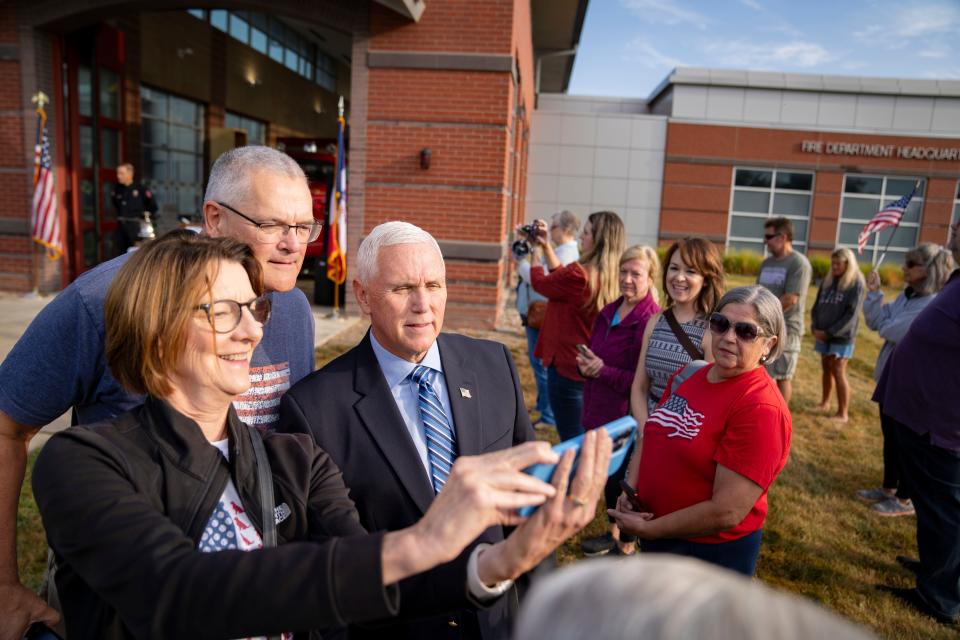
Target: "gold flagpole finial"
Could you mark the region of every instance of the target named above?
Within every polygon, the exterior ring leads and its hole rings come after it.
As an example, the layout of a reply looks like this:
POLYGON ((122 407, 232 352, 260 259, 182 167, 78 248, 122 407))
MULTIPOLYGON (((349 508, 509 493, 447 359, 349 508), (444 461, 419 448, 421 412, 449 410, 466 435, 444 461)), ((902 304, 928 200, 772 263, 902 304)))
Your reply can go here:
POLYGON ((344 100, 343 96, 339 96, 338 107, 338 116, 343 119, 344 113, 344 100))
POLYGON ((44 106, 50 102, 50 98, 42 91, 40 91, 35 94, 31 97, 31 102, 37 105, 37 110, 43 110, 44 106))

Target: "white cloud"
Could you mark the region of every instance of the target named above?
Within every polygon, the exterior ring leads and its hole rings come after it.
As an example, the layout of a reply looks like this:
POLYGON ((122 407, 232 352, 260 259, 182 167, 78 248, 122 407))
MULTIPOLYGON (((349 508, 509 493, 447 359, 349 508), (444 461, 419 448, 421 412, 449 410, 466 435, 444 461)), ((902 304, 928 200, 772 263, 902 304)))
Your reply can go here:
POLYGON ((876 13, 888 15, 884 22, 870 24, 854 32, 854 37, 863 42, 868 42, 890 49, 901 49, 908 45, 910 40, 923 39, 943 34, 951 37, 960 30, 960 4, 937 2, 929 2, 921 3, 913 2, 906 6, 902 6, 892 10, 880 9, 876 13))
POLYGON ((644 65, 651 68, 664 68, 671 69, 682 66, 686 66, 681 60, 668 55, 658 50, 643 38, 636 38, 627 44, 625 48, 628 60, 639 62, 644 65))
POLYGON ((806 68, 814 67, 836 58, 819 44, 799 40, 781 44, 760 44, 742 41, 726 41, 722 40, 706 44, 704 50, 712 59, 726 66, 733 66, 745 68, 763 68, 789 66, 806 68))
POLYGON ((937 59, 943 59, 948 57, 951 55, 951 51, 949 47, 940 45, 937 45, 918 51, 917 55, 924 58, 937 59))
POLYGON ((928 70, 923 73, 923 77, 930 79, 953 80, 960 80, 960 68, 956 68, 952 69, 928 70))
POLYGON ((689 24, 701 30, 705 29, 709 20, 704 14, 680 6, 673 0, 621 0, 622 4, 643 20, 653 23, 673 25, 689 24))
POLYGON ((762 11, 764 8, 758 0, 740 0, 741 3, 748 7, 757 11, 762 11))

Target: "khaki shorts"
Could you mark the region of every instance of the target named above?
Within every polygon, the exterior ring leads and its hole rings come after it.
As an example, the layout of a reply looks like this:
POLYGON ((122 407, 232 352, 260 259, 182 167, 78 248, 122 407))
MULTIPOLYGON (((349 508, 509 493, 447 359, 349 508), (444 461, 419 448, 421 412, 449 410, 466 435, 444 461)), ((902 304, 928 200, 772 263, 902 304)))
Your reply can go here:
POLYGON ((778 358, 766 366, 769 375, 775 380, 790 380, 794 377, 799 357, 799 351, 783 351, 778 358))

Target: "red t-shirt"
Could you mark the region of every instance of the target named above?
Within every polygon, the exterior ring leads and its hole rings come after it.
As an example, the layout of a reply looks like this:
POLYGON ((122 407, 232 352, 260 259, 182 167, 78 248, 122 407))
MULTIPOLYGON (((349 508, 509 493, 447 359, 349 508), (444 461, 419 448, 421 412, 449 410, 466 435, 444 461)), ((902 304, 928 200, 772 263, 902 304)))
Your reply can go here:
POLYGON ((774 382, 763 366, 716 384, 706 380, 712 364, 702 368, 684 382, 668 397, 667 391, 644 425, 643 445, 637 484, 637 497, 657 518, 710 499, 713 494, 716 469, 719 464, 751 480, 762 488, 763 492, 746 517, 734 528, 713 535, 689 539, 700 543, 721 543, 739 538, 761 528, 767 512, 767 490, 787 462, 792 429, 791 415, 774 382))

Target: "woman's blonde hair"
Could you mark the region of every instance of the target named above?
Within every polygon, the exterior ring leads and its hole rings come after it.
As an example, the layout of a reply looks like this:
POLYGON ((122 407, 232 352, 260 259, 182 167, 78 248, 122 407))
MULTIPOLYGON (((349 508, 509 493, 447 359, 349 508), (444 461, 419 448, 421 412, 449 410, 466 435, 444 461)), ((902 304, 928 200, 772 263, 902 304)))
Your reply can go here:
POLYGON ((599 310, 619 297, 619 260, 625 246, 625 230, 622 220, 616 213, 609 211, 598 211, 588 216, 593 238, 593 247, 579 258, 579 262, 587 273, 590 296, 585 306, 599 310))
POLYGON ((619 262, 621 269, 624 264, 633 260, 640 260, 647 263, 649 276, 651 280, 650 291, 655 302, 659 303, 659 291, 657 285, 661 266, 659 261, 659 257, 654 249, 645 245, 634 245, 626 249, 621 256, 619 262))
MULTIPOLYGON (((864 276, 860 270, 856 257, 851 249, 847 248, 837 248, 831 254, 831 258, 844 261, 846 266, 844 272, 837 281, 837 286, 841 291, 845 291, 851 288, 858 280, 862 286, 864 283, 864 276)), ((824 281, 824 286, 829 287, 833 285, 834 281, 832 269, 828 271, 824 281)))
POLYGON ((664 262, 663 277, 663 287, 667 307, 673 306, 674 302, 670 296, 667 286, 667 274, 670 261, 675 253, 679 252, 681 258, 685 264, 695 269, 704 279, 703 285, 695 303, 696 311, 703 316, 709 314, 714 308, 724 292, 724 270, 722 258, 717 248, 711 241, 698 237, 688 237, 675 241, 667 251, 664 262))
POLYGON ((104 306, 107 362, 114 378, 130 392, 165 397, 172 391, 167 376, 177 365, 183 353, 187 339, 187 329, 199 304, 212 297, 212 287, 223 261, 239 263, 246 271, 256 295, 263 295, 262 268, 247 246, 232 239, 201 236, 185 230, 176 230, 139 248, 120 269, 108 290, 104 306))

